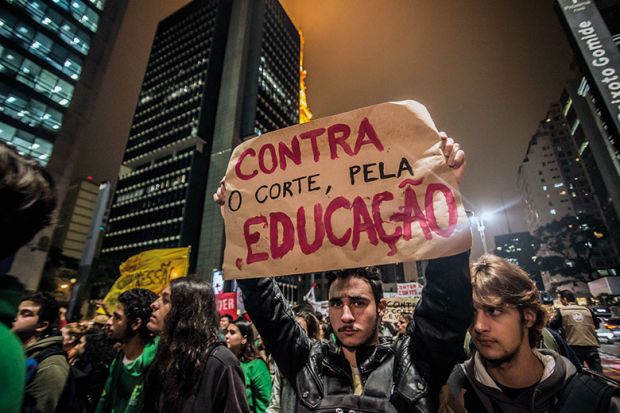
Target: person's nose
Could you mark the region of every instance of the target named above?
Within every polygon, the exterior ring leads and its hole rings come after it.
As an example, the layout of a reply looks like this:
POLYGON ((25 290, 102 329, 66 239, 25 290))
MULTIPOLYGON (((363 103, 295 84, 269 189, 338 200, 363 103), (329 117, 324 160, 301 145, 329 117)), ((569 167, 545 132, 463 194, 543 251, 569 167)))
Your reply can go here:
POLYGON ((489 328, 488 317, 484 311, 479 311, 475 314, 474 319, 474 331, 478 333, 482 333, 490 331, 489 330, 489 328))
POLYGON ((350 308, 348 304, 344 304, 343 307, 343 311, 341 317, 341 321, 344 323, 351 323, 356 320, 355 319, 350 308))

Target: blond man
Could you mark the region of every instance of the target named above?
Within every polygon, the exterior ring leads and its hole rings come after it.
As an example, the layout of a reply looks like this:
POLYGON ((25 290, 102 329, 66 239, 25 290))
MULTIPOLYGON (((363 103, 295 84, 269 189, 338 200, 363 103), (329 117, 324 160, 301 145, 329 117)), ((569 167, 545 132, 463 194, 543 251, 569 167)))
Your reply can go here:
POLYGON ((476 348, 472 357, 464 363, 455 367, 442 393, 441 412, 601 412, 620 411, 620 401, 616 396, 616 389, 594 379, 577 373, 575 368, 569 360, 552 351, 536 348, 548 315, 541 306, 538 289, 527 273, 517 266, 501 258, 491 255, 483 255, 471 268, 474 317, 469 330, 476 348))

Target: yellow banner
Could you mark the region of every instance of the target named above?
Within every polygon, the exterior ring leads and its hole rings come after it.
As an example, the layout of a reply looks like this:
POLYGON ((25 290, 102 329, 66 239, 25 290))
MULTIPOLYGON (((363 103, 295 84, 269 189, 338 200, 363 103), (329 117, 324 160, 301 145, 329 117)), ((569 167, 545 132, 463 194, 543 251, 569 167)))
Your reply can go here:
POLYGON ((116 307, 118 296, 123 292, 135 288, 142 288, 150 290, 158 294, 174 279, 186 276, 188 270, 190 247, 179 248, 159 249, 146 251, 131 257, 119 266, 120 275, 106 296, 103 301, 107 311, 112 312, 116 307))

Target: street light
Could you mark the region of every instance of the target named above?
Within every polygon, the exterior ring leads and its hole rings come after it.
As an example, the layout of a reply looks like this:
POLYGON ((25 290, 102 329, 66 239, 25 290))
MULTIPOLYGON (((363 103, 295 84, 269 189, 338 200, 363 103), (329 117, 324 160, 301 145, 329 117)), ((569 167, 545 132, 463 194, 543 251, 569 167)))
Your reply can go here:
POLYGON ((480 237, 483 248, 484 254, 488 254, 488 249, 486 241, 485 232, 485 226, 484 224, 485 220, 488 221, 493 217, 493 213, 483 212, 477 215, 475 211, 468 210, 466 211, 467 215, 473 219, 476 224, 480 237))

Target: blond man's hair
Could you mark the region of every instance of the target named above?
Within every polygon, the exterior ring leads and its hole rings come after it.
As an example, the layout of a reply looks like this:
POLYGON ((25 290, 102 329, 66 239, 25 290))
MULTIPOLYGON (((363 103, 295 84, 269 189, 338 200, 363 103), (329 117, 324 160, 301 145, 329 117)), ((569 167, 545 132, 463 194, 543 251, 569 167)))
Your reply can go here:
POLYGON ((471 277, 473 297, 474 302, 481 305, 495 307, 500 307, 508 305, 517 307, 523 320, 523 310, 528 309, 533 310, 536 316, 533 326, 528 329, 528 337, 531 348, 536 348, 541 338, 542 330, 546 323, 548 315, 542 306, 540 300, 540 294, 534 282, 522 268, 502 258, 487 253, 471 265, 471 277))

